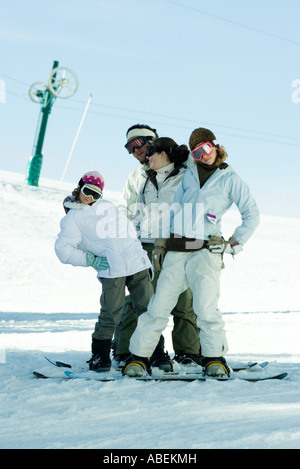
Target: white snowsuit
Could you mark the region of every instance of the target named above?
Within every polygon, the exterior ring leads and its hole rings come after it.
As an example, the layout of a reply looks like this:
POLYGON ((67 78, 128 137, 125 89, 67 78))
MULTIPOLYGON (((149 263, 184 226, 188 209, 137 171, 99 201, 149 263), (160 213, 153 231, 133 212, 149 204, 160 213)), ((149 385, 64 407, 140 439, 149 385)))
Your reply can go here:
POLYGON ((183 166, 179 168, 174 172, 174 164, 169 171, 171 176, 164 175, 164 179, 160 184, 158 189, 149 179, 142 185, 141 190, 136 202, 136 206, 132 221, 138 233, 139 238, 142 243, 149 243, 154 244, 156 238, 162 237, 162 233, 163 221, 166 215, 169 211, 169 208, 173 201, 175 193, 181 183, 186 167, 183 166))
MULTIPOLYGON (((128 177, 123 191, 122 200, 118 207, 131 220, 136 211, 136 206, 137 200, 142 189, 147 179, 146 171, 150 168, 148 164, 141 164, 137 168, 130 173, 128 177)), ((192 166, 194 160, 190 154, 186 163, 184 163, 188 166, 192 166)))
MULTIPOLYGON (((221 254, 212 254, 207 248, 192 252, 167 252, 157 285, 156 292, 150 301, 147 312, 139 317, 137 328, 131 338, 130 345, 131 353, 143 357, 149 357, 152 352, 160 334, 167 326, 169 313, 175 305, 179 294, 189 286, 193 294, 193 307, 197 316, 202 354, 206 357, 219 357, 225 355, 228 349, 224 324, 221 313, 218 308, 218 302, 220 291, 220 277, 222 266, 221 254)), ((259 213, 258 208, 247 186, 230 166, 224 169, 217 169, 201 188, 196 165, 186 170, 181 185, 174 196, 174 208, 171 212, 169 230, 164 231, 167 238, 169 232, 189 238, 208 240, 210 235, 221 236, 221 219, 223 214, 235 203, 239 210, 242 220, 241 226, 237 227, 232 236, 242 245, 250 238, 259 223, 259 213)))
MULTIPOLYGON (((144 248, 148 251, 148 255, 151 260, 155 239, 163 236, 161 230, 164 223, 164 218, 168 212, 176 191, 180 185, 184 174, 186 170, 185 166, 174 167, 174 164, 170 164, 155 172, 151 170, 147 173, 149 177, 143 185, 137 201, 136 212, 132 219, 144 248)), ((172 332, 172 338, 173 348, 176 354, 188 353, 197 355, 200 349, 199 334, 194 311, 192 307, 192 294, 190 289, 187 289, 179 295, 174 307, 169 311, 173 316, 174 326, 172 332)), ((119 341, 117 347, 117 353, 123 353, 128 352, 129 340, 133 332, 136 325, 136 315, 129 306, 122 320, 123 326, 119 334, 119 341)), ((153 287, 155 292, 158 277, 158 273, 155 273, 152 282, 153 287)))

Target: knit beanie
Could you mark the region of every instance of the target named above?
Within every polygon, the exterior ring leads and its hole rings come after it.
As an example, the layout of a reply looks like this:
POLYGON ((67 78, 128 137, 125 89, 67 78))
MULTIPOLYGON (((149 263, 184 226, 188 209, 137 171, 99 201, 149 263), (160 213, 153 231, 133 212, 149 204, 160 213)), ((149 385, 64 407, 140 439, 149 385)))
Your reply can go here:
POLYGON ((84 185, 86 185, 90 188, 102 194, 102 193, 104 186, 104 180, 102 176, 99 172, 95 171, 92 171, 85 173, 80 180, 78 184, 81 189, 84 185))
POLYGON ((197 145, 210 141, 216 140, 216 138, 212 131, 208 129, 204 128, 196 128, 191 134, 189 139, 189 143, 190 149, 191 151, 196 148, 197 145))

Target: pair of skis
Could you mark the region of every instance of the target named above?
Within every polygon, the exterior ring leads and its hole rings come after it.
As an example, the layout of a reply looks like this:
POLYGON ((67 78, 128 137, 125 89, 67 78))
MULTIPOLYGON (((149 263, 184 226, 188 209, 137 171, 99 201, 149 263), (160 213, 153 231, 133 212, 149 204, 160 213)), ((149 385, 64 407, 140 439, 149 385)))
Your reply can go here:
POLYGON ((265 374, 252 376, 238 373, 241 371, 245 371, 250 370, 256 366, 262 369, 268 365, 268 362, 259 363, 255 362, 239 366, 233 367, 233 375, 222 377, 211 377, 204 375, 202 371, 194 371, 159 373, 152 372, 152 374, 140 377, 130 378, 122 375, 116 369, 114 372, 104 373, 98 373, 94 371, 73 371, 72 367, 70 364, 59 361, 54 361, 46 357, 45 357, 47 361, 51 363, 56 369, 43 368, 39 370, 32 371, 35 377, 45 379, 49 378, 94 380, 102 382, 120 381, 126 379, 135 379, 139 381, 205 381, 209 379, 220 381, 229 381, 238 379, 241 380, 251 382, 270 380, 274 379, 281 380, 287 377, 288 373, 271 374, 269 375, 265 374))

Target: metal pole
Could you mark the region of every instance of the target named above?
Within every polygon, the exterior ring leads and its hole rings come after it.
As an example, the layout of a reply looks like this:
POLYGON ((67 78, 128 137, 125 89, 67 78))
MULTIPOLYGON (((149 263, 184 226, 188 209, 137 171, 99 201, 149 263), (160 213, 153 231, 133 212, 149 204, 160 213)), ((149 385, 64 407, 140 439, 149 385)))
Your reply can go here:
MULTIPOLYGON (((43 105, 41 110, 42 116, 39 133, 35 150, 35 154, 31 156, 28 163, 26 179, 27 184, 34 186, 38 186, 39 178, 43 159, 42 150, 46 129, 47 124, 49 115, 51 111, 52 103, 52 95, 51 90, 47 89, 44 96, 43 105)), ((52 69, 58 67, 59 62, 54 60, 52 69)))
POLYGON ((68 168, 72 156, 79 137, 86 115, 92 99, 92 94, 90 93, 84 112, 80 123, 71 149, 65 167, 64 171, 61 178, 61 182, 63 182, 64 178, 68 168))

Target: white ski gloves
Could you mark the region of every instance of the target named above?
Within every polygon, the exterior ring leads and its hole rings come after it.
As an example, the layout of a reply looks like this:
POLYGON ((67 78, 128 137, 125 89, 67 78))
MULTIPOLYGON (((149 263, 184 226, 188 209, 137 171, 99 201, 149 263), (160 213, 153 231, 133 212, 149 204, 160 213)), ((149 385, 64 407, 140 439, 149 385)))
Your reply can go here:
POLYGON ((92 266, 95 270, 105 270, 109 268, 109 265, 106 257, 100 257, 96 256, 92 253, 91 252, 87 252, 86 256, 87 264, 88 266, 92 266))
POLYGON ((167 244, 167 240, 163 238, 157 238, 154 244, 154 248, 152 252, 152 262, 153 268, 155 272, 160 272, 166 252, 167 244))
POLYGON ((239 244, 237 240, 236 240, 232 237, 230 237, 228 241, 221 237, 212 235, 209 239, 208 242, 208 249, 213 253, 217 253, 222 254, 227 253, 233 255, 235 255, 239 253, 243 248, 241 244, 239 244))

